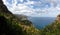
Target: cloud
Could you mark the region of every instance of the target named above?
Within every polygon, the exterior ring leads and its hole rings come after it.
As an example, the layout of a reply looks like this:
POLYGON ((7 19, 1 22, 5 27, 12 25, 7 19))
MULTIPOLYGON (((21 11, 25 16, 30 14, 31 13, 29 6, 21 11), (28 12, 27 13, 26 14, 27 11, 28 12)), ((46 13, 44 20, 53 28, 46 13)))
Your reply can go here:
POLYGON ((19 0, 22 2, 23 2, 23 0, 19 0))
POLYGON ((59 14, 60 14, 60 0, 37 0, 39 1, 35 0, 12 0, 9 2, 7 0, 3 0, 4 3, 10 11, 14 14, 23 14, 28 16, 39 17, 54 17, 59 14), (19 3, 17 2, 19 1, 19 3), (11 2, 11 3, 10 4, 10 2, 11 2))

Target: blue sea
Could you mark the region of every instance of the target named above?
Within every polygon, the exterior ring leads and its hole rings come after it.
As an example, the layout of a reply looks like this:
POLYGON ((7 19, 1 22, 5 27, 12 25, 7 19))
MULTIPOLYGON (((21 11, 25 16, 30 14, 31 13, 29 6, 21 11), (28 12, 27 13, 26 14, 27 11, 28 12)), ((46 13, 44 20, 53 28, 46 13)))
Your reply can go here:
POLYGON ((36 28, 41 29, 43 28, 49 24, 51 24, 53 22, 55 22, 53 21, 57 18, 53 17, 30 17, 29 19, 33 24, 36 28))

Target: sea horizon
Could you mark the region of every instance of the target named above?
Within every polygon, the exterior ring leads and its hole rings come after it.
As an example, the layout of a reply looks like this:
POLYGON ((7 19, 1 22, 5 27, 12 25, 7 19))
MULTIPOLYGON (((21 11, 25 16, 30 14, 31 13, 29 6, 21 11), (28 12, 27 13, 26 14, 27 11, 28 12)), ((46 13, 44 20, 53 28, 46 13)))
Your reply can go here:
POLYGON ((55 21, 56 17, 31 17, 29 18, 28 18, 33 24, 36 28, 41 29, 55 21))

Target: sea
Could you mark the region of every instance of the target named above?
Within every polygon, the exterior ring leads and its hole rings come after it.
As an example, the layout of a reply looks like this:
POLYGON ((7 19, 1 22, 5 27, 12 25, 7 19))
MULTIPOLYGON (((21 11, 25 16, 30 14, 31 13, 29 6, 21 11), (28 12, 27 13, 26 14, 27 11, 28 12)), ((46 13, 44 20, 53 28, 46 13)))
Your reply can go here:
POLYGON ((56 17, 29 17, 28 19, 31 21, 34 26, 35 27, 39 29, 42 29, 48 25, 55 21, 56 17))

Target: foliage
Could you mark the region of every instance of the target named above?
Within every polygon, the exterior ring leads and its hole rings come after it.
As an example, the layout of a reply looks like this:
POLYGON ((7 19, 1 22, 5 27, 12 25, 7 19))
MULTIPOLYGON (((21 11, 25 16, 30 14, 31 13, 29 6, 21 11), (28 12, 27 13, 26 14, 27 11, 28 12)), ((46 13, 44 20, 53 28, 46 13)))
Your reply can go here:
POLYGON ((59 23, 55 21, 56 22, 54 22, 51 24, 45 27, 42 32, 42 35, 60 35, 60 23, 59 23))
POLYGON ((36 35, 37 34, 37 35, 40 34, 40 31, 38 29, 34 28, 34 26, 32 24, 30 25, 31 22, 28 19, 27 21, 20 21, 17 17, 14 16, 7 8, 7 7, 3 4, 2 0, 0 0, 0 35, 36 35), (30 25, 30 26, 29 26, 30 25))

